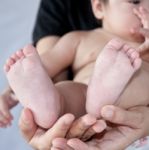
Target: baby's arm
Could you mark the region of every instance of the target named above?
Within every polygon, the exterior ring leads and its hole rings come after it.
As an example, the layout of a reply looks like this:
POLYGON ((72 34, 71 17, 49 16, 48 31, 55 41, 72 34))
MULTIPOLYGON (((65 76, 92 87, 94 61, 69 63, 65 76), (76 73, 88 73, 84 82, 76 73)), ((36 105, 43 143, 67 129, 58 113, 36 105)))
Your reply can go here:
POLYGON ((10 109, 16 105, 17 105, 18 102, 12 90, 8 87, 0 96, 0 127, 7 127, 5 126, 10 125, 13 118, 10 112, 10 109))
POLYGON ((43 53, 41 58, 42 62, 48 73, 51 78, 55 77, 56 75, 72 64, 75 57, 76 51, 81 39, 82 35, 83 32, 70 32, 62 37, 58 40, 57 41, 51 49, 45 53, 43 53))

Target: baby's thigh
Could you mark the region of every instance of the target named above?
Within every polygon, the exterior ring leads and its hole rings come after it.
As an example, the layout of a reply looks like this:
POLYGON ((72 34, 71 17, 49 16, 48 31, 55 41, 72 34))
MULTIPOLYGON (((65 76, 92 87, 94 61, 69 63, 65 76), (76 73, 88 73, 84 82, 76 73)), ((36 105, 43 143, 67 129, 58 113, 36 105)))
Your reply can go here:
POLYGON ((71 113, 78 117, 79 117, 85 114, 86 113, 85 109, 86 97, 87 85, 81 83, 70 81, 65 81, 61 82, 60 81, 57 85, 56 83, 56 87, 60 93, 63 97, 62 105, 65 107, 63 107, 64 109, 64 113, 71 113))
POLYGON ((123 108, 129 108, 137 106, 147 106, 149 103, 149 94, 148 90, 149 86, 148 89, 144 83, 141 83, 139 82, 135 79, 133 79, 126 87, 119 98, 116 103, 116 105, 121 106, 123 108))

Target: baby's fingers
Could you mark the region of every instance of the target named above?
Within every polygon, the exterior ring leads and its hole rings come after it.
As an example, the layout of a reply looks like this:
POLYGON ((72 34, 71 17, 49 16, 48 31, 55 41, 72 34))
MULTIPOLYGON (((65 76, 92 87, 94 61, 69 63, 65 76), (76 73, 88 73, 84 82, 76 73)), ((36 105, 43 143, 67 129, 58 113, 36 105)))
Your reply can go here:
POLYGON ((8 107, 5 103, 2 103, 0 107, 0 111, 2 114, 6 119, 11 120, 13 119, 13 116, 12 116, 8 107))
POLYGON ((145 8, 141 7, 140 6, 140 11, 142 15, 142 23, 145 29, 149 29, 149 13, 145 8))
POLYGON ((6 127, 6 126, 11 124, 11 120, 6 118, 0 110, 0 126, 2 127, 6 127))
POLYGON ((0 122, 0 128, 5 128, 7 126, 2 122, 0 122))
POLYGON ((145 8, 141 7, 138 9, 134 9, 133 12, 134 10, 134 14, 136 14, 140 19, 142 23, 144 28, 147 29, 149 28, 149 13, 145 8))
POLYGON ((133 12, 138 18, 142 19, 142 15, 139 10, 139 9, 134 8, 133 11, 133 12))
POLYGON ((6 110, 2 112, 6 119, 7 118, 9 120, 13 120, 13 117, 9 109, 4 109, 6 110))
POLYGON ((145 42, 140 45, 137 50, 139 53, 142 53, 149 50, 149 29, 140 29, 140 31, 139 31, 145 38, 146 39, 145 42))
POLYGON ((8 124, 1 122, 0 123, 0 128, 6 128, 6 127, 11 125, 11 123, 6 123, 8 124))

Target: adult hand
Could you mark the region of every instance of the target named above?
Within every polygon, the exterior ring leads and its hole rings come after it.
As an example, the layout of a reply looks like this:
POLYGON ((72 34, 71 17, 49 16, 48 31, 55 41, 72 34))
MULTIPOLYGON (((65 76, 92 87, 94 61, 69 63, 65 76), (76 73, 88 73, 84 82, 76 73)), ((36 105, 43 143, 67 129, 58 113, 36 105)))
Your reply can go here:
POLYGON ((101 112, 102 117, 106 120, 113 123, 112 128, 105 132, 104 136, 100 138, 100 140, 98 136, 94 138, 88 142, 82 142, 81 140, 74 138, 76 139, 65 140, 67 139, 59 138, 53 140, 53 145, 52 150, 123 150, 132 143, 138 139, 148 135, 149 133, 149 116, 148 118, 149 112, 149 108, 147 107, 141 107, 141 106, 133 108, 129 110, 124 110, 114 106, 104 106, 101 112))
POLYGON ((24 137, 27 141, 34 149, 43 150, 50 150, 51 146, 51 142, 54 138, 59 137, 65 137, 66 134, 72 123, 74 119, 74 116, 70 114, 67 114, 63 116, 57 121, 53 127, 46 131, 46 130, 39 127, 38 127, 34 121, 32 112, 28 109, 24 109, 22 112, 19 122, 19 125, 22 133, 24 137))
POLYGON ((58 120, 54 125, 53 127, 47 130, 38 127, 34 121, 32 113, 29 109, 24 109, 20 118, 19 125, 21 130, 24 137, 31 146, 36 149, 41 150, 48 150, 51 148, 52 144, 52 140, 58 137, 62 137, 63 138, 67 136, 68 137, 79 137, 85 139, 89 138, 90 137, 96 133, 99 132, 103 131, 106 127, 106 125, 104 121, 102 120, 97 121, 93 116, 87 115, 84 116, 75 121, 74 120, 74 116, 70 114, 67 114, 58 119, 58 120))

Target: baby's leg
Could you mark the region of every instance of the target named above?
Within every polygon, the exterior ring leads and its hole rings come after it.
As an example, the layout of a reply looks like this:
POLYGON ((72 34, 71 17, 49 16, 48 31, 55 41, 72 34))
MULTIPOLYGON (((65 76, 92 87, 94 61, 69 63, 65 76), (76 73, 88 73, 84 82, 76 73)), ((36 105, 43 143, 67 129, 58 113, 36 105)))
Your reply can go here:
POLYGON ((48 128, 49 127, 54 123, 59 116, 61 110, 60 103, 60 96, 48 75, 44 69, 41 63, 40 58, 36 50, 33 46, 29 45, 22 50, 18 51, 8 59, 8 61, 5 66, 5 71, 10 85, 17 97, 24 107, 27 107, 31 109, 35 115, 35 120, 37 124, 44 128, 48 128))
POLYGON ((9 59, 5 66, 5 69, 9 83, 11 87, 20 101, 23 105, 24 106, 30 108, 33 112, 35 119, 36 123, 40 126, 44 128, 49 128, 58 118, 58 117, 64 113, 73 113, 76 117, 85 114, 85 106, 86 92, 87 86, 83 84, 72 82, 62 82, 55 85, 52 82, 47 73, 44 69, 42 65, 38 54, 34 47, 30 46, 29 46, 22 49, 24 50, 19 51, 13 55, 9 59))
POLYGON ((96 117, 100 117, 100 111, 102 106, 109 104, 114 104, 124 89, 128 82, 136 71, 140 68, 142 62, 137 51, 134 49, 125 44, 119 40, 114 40, 110 41, 105 47, 97 59, 94 71, 90 82, 88 87, 87 96, 86 108, 88 113, 90 113, 96 116, 96 117))

